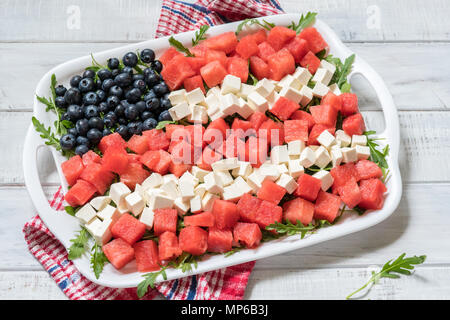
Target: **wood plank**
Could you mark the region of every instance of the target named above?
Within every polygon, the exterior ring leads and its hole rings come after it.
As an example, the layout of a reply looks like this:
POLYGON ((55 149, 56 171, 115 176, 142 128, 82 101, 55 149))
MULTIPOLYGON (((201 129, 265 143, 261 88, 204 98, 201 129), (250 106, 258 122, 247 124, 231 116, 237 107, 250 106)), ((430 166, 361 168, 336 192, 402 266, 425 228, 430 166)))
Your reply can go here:
MULTIPOLYGON (((152 38, 155 32, 160 11, 161 1, 131 0, 101 0, 97 1, 65 0, 38 1, 28 0, 2 1, 0 8, 0 41, 25 42, 60 42, 77 41, 81 42, 130 41, 138 41, 152 38), (102 19, 98 18, 98 12, 102 12, 102 19)), ((326 1, 306 0, 280 0, 281 5, 286 12, 313 11, 318 12, 320 18, 329 24, 343 40, 355 42, 364 41, 450 41, 448 14, 450 9, 446 0, 431 0, 426 2, 418 0, 400 0, 394 1, 372 0, 330 0, 326 1)))
MULTIPOLYGON (((372 228, 331 241, 258 261, 255 268, 260 270, 283 269, 319 269, 349 267, 356 267, 378 263, 382 263, 404 252, 410 255, 428 255, 428 262, 432 264, 450 264, 450 241, 447 227, 450 223, 450 217, 447 213, 449 184, 414 184, 405 186, 401 202, 395 213, 387 220, 372 228)), ((0 247, 0 270, 4 271, 25 270, 42 270, 41 266, 27 250, 21 231, 25 222, 36 212, 32 205, 24 188, 14 187, 0 187, 0 201, 4 209, 0 215, 4 217, 8 214, 8 223, 0 224, 0 242, 10 244, 0 247)), ((56 189, 51 188, 46 191, 50 193, 56 189)))
MULTIPOLYGON (((441 58, 450 51, 450 44, 446 43, 418 44, 363 44, 355 43, 349 45, 352 50, 359 54, 382 76, 393 96, 399 110, 449 110, 450 106, 450 61, 441 58)), ((43 75, 54 66, 77 57, 123 45, 123 43, 91 43, 83 44, 77 43, 51 44, 47 43, 19 44, 0 44, 0 61, 4 75, 0 79, 0 110, 9 111, 32 111, 33 93, 38 82, 43 75)), ((352 82, 354 91, 358 94, 362 110, 379 110, 378 102, 371 87, 362 78, 355 78, 352 82)))

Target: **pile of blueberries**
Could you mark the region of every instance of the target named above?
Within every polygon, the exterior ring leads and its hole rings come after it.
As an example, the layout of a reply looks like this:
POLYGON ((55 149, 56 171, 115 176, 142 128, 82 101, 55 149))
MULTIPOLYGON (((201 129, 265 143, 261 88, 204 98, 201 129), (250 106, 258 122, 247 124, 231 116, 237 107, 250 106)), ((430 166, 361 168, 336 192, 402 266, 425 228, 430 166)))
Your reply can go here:
POLYGON ((123 67, 118 58, 110 58, 107 62, 107 68, 102 68, 96 71, 91 68, 86 69, 82 75, 75 75, 70 79, 70 89, 60 85, 55 88, 56 97, 55 102, 56 106, 65 111, 61 116, 61 120, 67 120, 73 123, 73 128, 68 129, 68 133, 61 137, 60 142, 62 150, 75 150, 76 154, 81 155, 96 147, 103 137, 117 131, 126 141, 134 134, 140 134, 145 130, 150 130, 156 127, 158 122, 172 120, 168 110, 172 106, 168 98, 169 89, 160 74, 162 67, 161 61, 155 59, 155 52, 150 49, 143 49, 140 54, 140 61, 149 66, 139 73, 133 71, 138 68, 139 56, 133 52, 126 53, 122 59, 123 67))

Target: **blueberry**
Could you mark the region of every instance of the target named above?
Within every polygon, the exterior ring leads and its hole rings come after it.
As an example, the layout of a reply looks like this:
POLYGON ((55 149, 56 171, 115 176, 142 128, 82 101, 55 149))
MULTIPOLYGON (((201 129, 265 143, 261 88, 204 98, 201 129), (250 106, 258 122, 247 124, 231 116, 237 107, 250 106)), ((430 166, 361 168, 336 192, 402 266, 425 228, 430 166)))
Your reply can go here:
POLYGON ((132 104, 127 107, 126 108, 124 112, 125 117, 130 120, 134 120, 138 117, 139 113, 137 107, 133 104, 132 104))
POLYGON ((168 110, 165 110, 161 112, 158 118, 159 123, 161 121, 172 121, 172 118, 168 110))
POLYGON ((68 105, 67 112, 72 122, 74 122, 79 119, 81 119, 83 116, 83 109, 81 106, 74 104, 68 105))
POLYGON ((114 109, 118 104, 119 106, 120 100, 117 96, 116 96, 110 96, 106 99, 106 103, 108 104, 109 109, 114 109))
POLYGON ((112 69, 111 72, 113 78, 117 76, 119 73, 120 75, 120 70, 118 69, 112 69))
POLYGON ((95 81, 95 89, 102 89, 102 85, 103 81, 99 79, 98 79, 96 80, 95 81))
POLYGON ((121 98, 123 94, 123 89, 119 86, 117 85, 115 85, 109 89, 109 95, 112 96, 118 96, 116 97, 121 98))
POLYGON ((83 97, 83 104, 86 105, 96 105, 100 102, 99 99, 98 95, 94 92, 87 92, 83 97))
POLYGON ((126 107, 121 104, 120 104, 116 106, 114 110, 115 115, 119 118, 124 116, 124 114, 126 107))
POLYGON ((102 133, 99 129, 93 128, 87 132, 87 137, 91 143, 91 144, 96 145, 99 143, 102 137, 102 133))
POLYGON ((146 120, 150 118, 153 118, 154 117, 154 113, 153 113, 149 111, 145 111, 141 113, 140 117, 142 120, 146 120))
POLYGON ((119 118, 118 121, 119 124, 122 125, 127 125, 129 121, 127 120, 129 119, 123 118, 119 118))
POLYGON ((113 113, 108 113, 103 119, 104 124, 107 128, 111 128, 116 124, 117 118, 115 114, 113 113))
POLYGON ((106 114, 109 110, 109 107, 107 103, 106 102, 102 102, 98 105, 99 109, 99 112, 104 113, 102 114, 106 114))
POLYGON ((170 109, 172 106, 170 100, 165 98, 160 98, 160 105, 161 109, 166 110, 170 109))
POLYGON ((166 99, 169 99, 170 93, 171 92, 167 92, 167 93, 163 95, 165 96, 162 96, 166 99))
POLYGON ((86 119, 81 119, 76 122, 75 127, 79 135, 84 136, 86 135, 90 127, 89 126, 89 121, 86 119))
POLYGON ((122 60, 124 65, 127 66, 131 67, 135 67, 136 66, 138 62, 138 58, 136 54, 133 52, 129 52, 125 54, 122 60))
POLYGON ((153 69, 149 67, 150 68, 145 68, 142 73, 142 74, 144 77, 144 78, 151 74, 154 74, 155 73, 153 69))
POLYGON ((76 139, 74 135, 70 134, 64 134, 60 139, 60 145, 63 150, 70 150, 74 148, 76 143, 76 139))
POLYGON ((97 74, 100 80, 104 81, 104 80, 112 78, 112 76, 111 71, 105 68, 98 70, 97 74))
POLYGON ((80 82, 78 87, 80 91, 80 92, 85 93, 93 90, 95 86, 94 80, 91 78, 83 78, 80 82))
POLYGON ((151 66, 153 69, 155 71, 159 73, 161 72, 163 67, 162 63, 158 60, 154 60, 151 64, 151 66))
POLYGON ((105 91, 104 91, 100 89, 99 89, 94 93, 96 93, 98 97, 98 101, 101 102, 105 101, 106 97, 106 95, 105 91))
POLYGON ((81 76, 77 75, 73 76, 70 80, 70 86, 74 88, 78 88, 78 86, 82 78, 81 76))
POLYGON ((74 126, 73 128, 69 128, 67 131, 68 134, 71 134, 75 136, 78 136, 78 132, 76 128, 74 126))
POLYGON ((146 105, 146 109, 149 111, 156 112, 159 108, 160 104, 160 100, 157 98, 155 97, 150 99, 146 101, 145 100, 146 105))
POLYGON ((147 118, 143 123, 142 129, 143 131, 148 130, 154 129, 157 126, 158 122, 153 118, 147 118))
POLYGON ((66 102, 68 105, 75 104, 80 104, 82 100, 82 96, 81 93, 78 88, 72 88, 68 89, 64 96, 64 98, 66 102))
POLYGON ((91 119, 90 118, 99 116, 99 114, 98 107, 94 105, 89 105, 84 108, 84 114, 87 119, 91 119))
POLYGON ((85 70, 82 75, 83 78, 89 78, 94 79, 95 77, 95 73, 96 75, 95 71, 91 70, 87 69, 89 70, 85 70))
POLYGON ((64 120, 71 121, 71 119, 68 113, 69 112, 66 112, 62 114, 60 119, 61 119, 62 122, 64 120))
POLYGON ((109 60, 108 58, 107 65, 109 69, 117 69, 119 67, 120 63, 119 59, 115 58, 110 58, 109 60))
POLYGON ((169 90, 167 86, 164 82, 161 82, 159 83, 153 87, 153 89, 155 93, 158 97, 161 97, 168 92, 169 92, 169 90))
POLYGON ((125 106, 125 108, 129 106, 131 104, 125 99, 123 100, 121 100, 120 103, 124 108, 125 106))
POLYGON ((109 135, 113 133, 109 130, 110 129, 105 128, 102 132, 102 135, 103 137, 109 135))
POLYGON ((160 82, 159 77, 154 73, 152 73, 145 76, 145 81, 149 88, 153 88, 153 87, 160 82))
POLYGON ((144 80, 144 78, 145 78, 143 74, 134 74, 132 77, 133 82, 137 80, 144 80))
POLYGON ((144 101, 137 101, 139 102, 135 103, 136 107, 137 108, 139 113, 141 113, 145 111, 146 109, 146 105, 144 101))
POLYGON ((142 94, 141 90, 140 90, 137 88, 132 88, 132 89, 128 91, 125 95, 125 99, 126 98, 128 102, 132 103, 136 103, 136 102, 140 101, 142 94))
POLYGON ((122 138, 127 139, 128 137, 128 127, 125 125, 120 125, 115 132, 119 133, 122 137, 122 138))
POLYGON ((146 84, 144 80, 134 80, 133 85, 133 87, 139 89, 142 93, 145 90, 146 86, 146 84))
POLYGON ((63 97, 67 90, 63 85, 59 85, 55 88, 55 92, 57 96, 63 97))
POLYGON ((89 150, 88 146, 84 145, 78 145, 75 149, 75 153, 80 156, 81 156, 89 151, 89 150))
POLYGON ((88 120, 89 126, 91 128, 95 128, 99 130, 103 130, 104 126, 104 124, 103 120, 99 117, 93 117, 88 120))
POLYGON ((90 143, 88 139, 84 136, 78 136, 76 140, 78 146, 79 145, 84 145, 88 147, 89 147, 90 143))
POLYGON ((114 86, 115 84, 114 80, 112 79, 105 79, 102 83, 102 89, 103 91, 108 92, 110 88, 114 86))
POLYGON ((155 93, 151 88, 144 96, 143 100, 146 101, 151 100, 149 99, 155 98, 157 97, 155 93))
POLYGON ((131 77, 133 74, 133 68, 128 66, 125 66, 121 71, 122 73, 126 73, 130 75, 131 77))
POLYGON ((153 50, 149 49, 145 49, 140 53, 140 57, 143 63, 149 63, 155 60, 155 54, 153 50))
POLYGON ((132 134, 140 135, 142 132, 143 125, 142 127, 142 122, 131 122, 126 126, 128 127, 128 131, 129 135, 134 135, 132 134))
POLYGON ((66 103, 65 98, 61 96, 57 96, 55 99, 55 105, 60 108, 66 108, 66 103))
POLYGON ((126 87, 132 84, 132 75, 126 72, 121 72, 121 73, 117 75, 114 79, 115 84, 121 87, 126 87))

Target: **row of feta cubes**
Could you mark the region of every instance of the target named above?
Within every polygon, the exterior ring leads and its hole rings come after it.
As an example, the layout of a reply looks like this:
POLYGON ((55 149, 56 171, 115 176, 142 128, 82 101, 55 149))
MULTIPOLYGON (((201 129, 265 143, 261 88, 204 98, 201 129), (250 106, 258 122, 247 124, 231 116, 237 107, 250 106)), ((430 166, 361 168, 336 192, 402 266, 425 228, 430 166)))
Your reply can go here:
POLYGON ((292 75, 287 75, 279 81, 264 79, 260 80, 255 86, 242 83, 240 78, 230 74, 225 77, 221 86, 210 88, 205 96, 199 87, 187 93, 185 89, 173 91, 168 95, 173 107, 168 110, 174 120, 187 119, 190 123, 208 123, 208 116, 212 121, 237 113, 246 120, 254 111, 264 112, 270 110, 279 97, 284 97, 305 107, 314 97, 322 98, 330 91, 336 94, 340 94, 339 88, 334 84, 327 87, 335 71, 335 66, 322 59, 320 67, 314 76, 306 68, 298 67, 292 75), (310 80, 315 83, 313 90, 307 86, 310 80))

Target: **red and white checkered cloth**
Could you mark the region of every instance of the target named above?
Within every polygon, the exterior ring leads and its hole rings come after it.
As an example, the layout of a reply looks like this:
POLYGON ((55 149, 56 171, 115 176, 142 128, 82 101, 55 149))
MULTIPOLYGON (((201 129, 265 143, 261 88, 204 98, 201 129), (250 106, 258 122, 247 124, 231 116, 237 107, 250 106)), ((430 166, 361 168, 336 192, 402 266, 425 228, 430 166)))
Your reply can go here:
MULTIPOLYGON (((104 300, 108 299, 123 300, 138 299, 135 288, 121 289, 104 287, 91 282, 81 275, 72 262, 67 259, 67 253, 64 247, 52 234, 37 215, 24 225, 23 231, 29 250, 43 266, 68 298, 72 299, 95 300, 104 300)), ((161 14, 156 32, 156 37, 166 36, 190 30, 194 30, 205 24, 214 25, 249 18, 284 13, 276 0, 200 0, 195 3, 190 3, 181 1, 163 0, 161 14)), ((256 262, 249 262, 243 264, 209 272, 203 274, 165 282, 156 285, 156 290, 151 290, 142 298, 148 300, 156 297, 160 293, 168 299, 219 299, 223 300, 242 299, 245 291, 250 274, 256 262)), ((53 208, 60 211, 64 210, 63 197, 60 187, 50 202, 53 208)))

